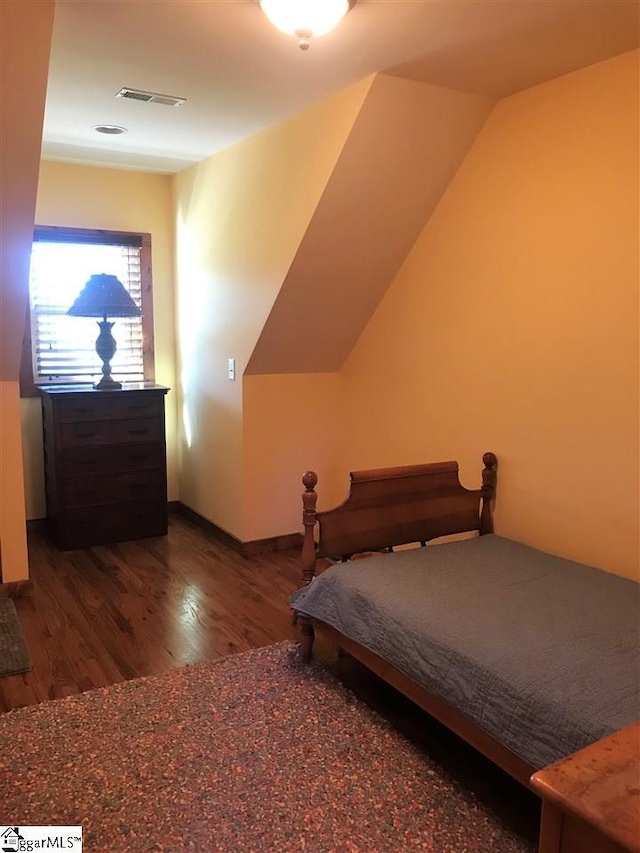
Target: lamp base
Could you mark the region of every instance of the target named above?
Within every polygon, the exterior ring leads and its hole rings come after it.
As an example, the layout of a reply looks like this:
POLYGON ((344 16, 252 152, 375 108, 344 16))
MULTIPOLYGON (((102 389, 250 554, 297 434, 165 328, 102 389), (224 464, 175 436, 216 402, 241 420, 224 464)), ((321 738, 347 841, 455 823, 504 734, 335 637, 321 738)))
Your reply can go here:
POLYGON ((116 381, 109 378, 103 377, 98 383, 94 384, 94 388, 98 390, 117 390, 122 388, 122 383, 116 381))
POLYGON ((102 370, 103 378, 93 387, 98 390, 116 390, 122 388, 122 383, 116 381, 111 378, 111 371, 110 362, 114 355, 117 349, 116 342, 111 333, 111 329, 114 324, 113 322, 108 322, 106 316, 102 321, 98 321, 100 333, 96 341, 96 351, 103 364, 102 370))

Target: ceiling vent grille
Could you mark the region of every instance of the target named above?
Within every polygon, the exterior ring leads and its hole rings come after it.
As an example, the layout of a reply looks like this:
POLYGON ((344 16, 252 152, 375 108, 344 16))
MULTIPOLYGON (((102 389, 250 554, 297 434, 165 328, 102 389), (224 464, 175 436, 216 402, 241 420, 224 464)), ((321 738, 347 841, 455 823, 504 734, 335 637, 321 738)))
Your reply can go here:
POLYGON ((127 88, 122 88, 116 95, 116 97, 148 103, 156 103, 168 106, 179 106, 185 103, 186 99, 177 97, 127 88))

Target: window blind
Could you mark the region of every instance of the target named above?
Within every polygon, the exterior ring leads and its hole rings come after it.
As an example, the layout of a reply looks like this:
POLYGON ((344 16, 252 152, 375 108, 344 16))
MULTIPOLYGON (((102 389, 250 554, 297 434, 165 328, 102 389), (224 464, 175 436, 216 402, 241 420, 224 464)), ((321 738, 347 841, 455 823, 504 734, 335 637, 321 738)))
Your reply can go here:
MULTIPOLYGON (((66 312, 90 276, 97 273, 113 274, 119 278, 138 306, 142 308, 141 245, 105 243, 80 240, 58 239, 57 235, 39 236, 37 232, 32 249, 30 278, 31 318, 35 382, 93 382, 101 376, 102 364, 95 350, 95 343, 99 330, 95 319, 68 316, 66 312)), ((113 378, 119 381, 142 381, 144 377, 142 317, 128 318, 107 318, 114 322, 112 332, 117 344, 117 350, 111 364, 113 378)))

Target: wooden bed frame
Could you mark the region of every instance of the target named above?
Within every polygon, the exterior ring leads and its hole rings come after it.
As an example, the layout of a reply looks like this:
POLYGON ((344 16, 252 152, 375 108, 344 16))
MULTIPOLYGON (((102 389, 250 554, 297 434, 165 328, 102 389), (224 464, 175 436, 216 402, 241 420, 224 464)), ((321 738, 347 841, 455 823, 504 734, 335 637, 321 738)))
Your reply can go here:
MULTIPOLYGON (((302 558, 303 586, 312 582, 316 572, 316 559, 331 558, 345 561, 361 552, 390 551, 394 546, 418 542, 423 545, 437 537, 475 531, 482 535, 493 532, 492 506, 495 495, 497 459, 494 453, 488 452, 483 455, 482 488, 473 490, 466 489, 459 481, 459 467, 456 461, 354 472, 350 474, 351 487, 347 498, 339 507, 323 512, 316 512, 318 475, 311 471, 304 474, 303 515, 304 535, 302 558)), ((423 688, 381 657, 345 636, 324 622, 295 613, 304 660, 311 660, 316 627, 332 641, 418 705, 528 788, 534 768, 477 726, 447 702, 423 688)))
MULTIPOLYGON (((450 729, 543 800, 539 853, 640 853, 639 795, 637 787, 638 757, 636 749, 640 723, 538 771, 475 724, 449 703, 426 690, 391 664, 322 621, 294 612, 305 661, 311 659, 316 628, 320 629, 325 636, 450 729), (627 746, 622 750, 610 747, 619 741, 627 746)), ((361 553, 391 551, 394 545, 425 543, 440 536, 476 531, 481 535, 493 532, 492 506, 495 495, 497 459, 491 451, 483 455, 482 488, 471 491, 460 484, 457 461, 355 472, 350 475, 351 485, 347 499, 335 509, 317 513, 317 475, 311 471, 304 475, 303 515, 304 533, 302 556, 303 587, 315 578, 317 558, 348 560, 361 553)))

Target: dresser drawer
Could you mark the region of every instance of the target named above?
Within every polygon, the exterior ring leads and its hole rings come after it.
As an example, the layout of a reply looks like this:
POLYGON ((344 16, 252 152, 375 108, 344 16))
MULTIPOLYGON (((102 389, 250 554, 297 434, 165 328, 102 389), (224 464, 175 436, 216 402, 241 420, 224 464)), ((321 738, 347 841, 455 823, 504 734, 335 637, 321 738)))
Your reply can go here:
POLYGON ((145 417, 158 417, 163 411, 163 397, 131 393, 117 395, 105 392, 107 396, 80 396, 76 399, 71 397, 57 402, 57 415, 59 422, 73 422, 145 417))
POLYGON ((164 438, 164 424, 157 418, 138 418, 125 420, 112 420, 73 422, 64 422, 59 425, 60 441, 62 449, 75 447, 109 445, 143 442, 161 442, 164 438))
POLYGON ((42 387, 45 487, 49 533, 62 550, 167 534, 167 496, 164 400, 167 388, 149 383, 142 383, 112 391, 101 391, 73 386, 42 387))
POLYGON ((155 500, 144 501, 111 505, 103 507, 88 507, 67 510, 56 526, 56 538, 61 549, 71 549, 153 536, 165 535, 167 531, 167 509, 166 500, 155 500))
POLYGON ((157 498, 166 499, 166 476, 163 468, 121 473, 116 477, 111 474, 81 476, 63 479, 62 500, 64 508, 75 508, 130 501, 138 501, 157 498))
POLYGON ((161 443, 154 444, 126 445, 114 447, 94 447, 66 449, 62 453, 62 469, 66 477, 92 473, 101 473, 140 470, 165 466, 165 446, 161 443))

